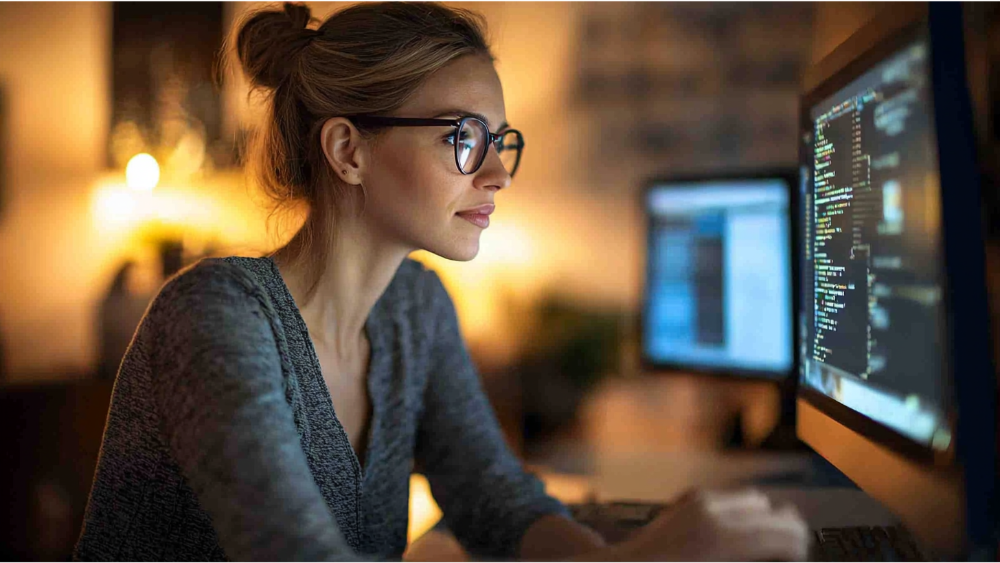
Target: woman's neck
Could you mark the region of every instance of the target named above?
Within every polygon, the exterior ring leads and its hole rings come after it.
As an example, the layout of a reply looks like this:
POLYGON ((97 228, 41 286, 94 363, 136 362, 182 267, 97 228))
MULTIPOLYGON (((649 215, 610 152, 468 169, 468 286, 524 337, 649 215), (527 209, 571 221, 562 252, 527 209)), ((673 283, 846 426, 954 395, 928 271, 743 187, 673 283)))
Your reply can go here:
POLYGON ((308 254, 299 259, 283 258, 283 252, 276 253, 274 260, 297 305, 314 341, 318 341, 341 358, 348 358, 357 350, 362 348, 365 324, 374 305, 385 291, 402 262, 411 250, 396 244, 389 244, 382 241, 359 221, 342 221, 333 238, 326 260, 326 267, 310 294, 310 264, 308 254))

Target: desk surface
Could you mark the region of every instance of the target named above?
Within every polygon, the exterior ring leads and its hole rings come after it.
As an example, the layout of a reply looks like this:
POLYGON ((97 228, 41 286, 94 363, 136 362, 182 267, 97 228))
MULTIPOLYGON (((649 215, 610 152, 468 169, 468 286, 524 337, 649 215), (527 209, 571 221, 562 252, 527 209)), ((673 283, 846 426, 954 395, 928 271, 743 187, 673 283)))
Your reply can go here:
POLYGON ((853 484, 830 464, 813 452, 782 452, 729 450, 629 451, 589 450, 585 448, 562 448, 543 459, 535 459, 528 467, 539 475, 550 489, 550 494, 567 502, 600 501, 635 499, 656 502, 668 502, 692 488, 727 488, 745 486, 778 486, 855 488, 853 484))

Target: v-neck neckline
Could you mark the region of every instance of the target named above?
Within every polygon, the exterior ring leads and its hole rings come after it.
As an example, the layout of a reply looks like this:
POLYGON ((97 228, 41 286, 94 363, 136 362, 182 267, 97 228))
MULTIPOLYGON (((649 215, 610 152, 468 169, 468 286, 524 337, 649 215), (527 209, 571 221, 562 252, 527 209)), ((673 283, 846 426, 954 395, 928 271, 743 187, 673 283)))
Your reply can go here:
POLYGON ((352 456, 352 462, 363 484, 366 475, 370 473, 371 453, 376 441, 380 417, 383 410, 381 398, 376 392, 375 377, 380 371, 383 347, 378 333, 374 328, 379 302, 376 302, 365 321, 364 330, 369 342, 369 358, 366 373, 366 387, 371 405, 371 417, 367 425, 367 433, 364 451, 361 457, 350 443, 350 439, 336 413, 329 387, 325 380, 316 350, 301 312, 276 263, 271 257, 266 257, 284 293, 283 298, 289 301, 292 316, 302 337, 311 367, 317 375, 318 383, 324 393, 325 405, 329 407, 340 440, 345 443, 352 456))

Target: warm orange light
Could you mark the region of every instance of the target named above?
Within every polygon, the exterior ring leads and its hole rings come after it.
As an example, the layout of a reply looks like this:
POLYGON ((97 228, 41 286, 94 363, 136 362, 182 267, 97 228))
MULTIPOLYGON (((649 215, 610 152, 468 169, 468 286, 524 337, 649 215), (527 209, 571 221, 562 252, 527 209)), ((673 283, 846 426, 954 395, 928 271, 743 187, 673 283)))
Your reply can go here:
POLYGON ((514 223, 503 221, 493 221, 488 232, 484 232, 480 240, 480 251, 477 259, 480 264, 493 265, 504 269, 513 268, 523 269, 532 265, 535 253, 533 242, 524 229, 514 223))
POLYGON ((151 192, 156 186, 160 177, 160 171, 158 163, 154 157, 146 153, 140 153, 131 158, 126 167, 126 182, 129 187, 134 190, 144 192, 151 192))
POLYGON ((535 473, 543 483, 547 494, 565 503, 579 503, 592 502, 597 498, 592 478, 586 476, 555 473, 535 468, 535 473))
POLYGON ((409 544, 431 529, 443 515, 432 496, 428 480, 423 475, 413 474, 410 480, 409 519, 407 538, 409 544))
POLYGON ((107 226, 116 225, 120 226, 130 224, 137 219, 138 204, 136 194, 119 186, 106 186, 96 192, 93 205, 94 214, 98 221, 98 224, 107 226))
POLYGON ((102 240, 121 250, 132 249, 135 242, 132 237, 143 225, 156 218, 153 212, 156 208, 152 193, 136 191, 121 183, 108 181, 98 183, 92 195, 91 210, 95 228, 102 240))

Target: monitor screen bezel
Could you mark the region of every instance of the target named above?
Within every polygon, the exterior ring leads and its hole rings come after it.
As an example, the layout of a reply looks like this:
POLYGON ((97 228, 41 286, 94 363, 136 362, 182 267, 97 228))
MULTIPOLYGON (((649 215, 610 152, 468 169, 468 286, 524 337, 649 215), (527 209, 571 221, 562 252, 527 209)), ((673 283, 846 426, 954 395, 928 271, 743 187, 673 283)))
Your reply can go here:
POLYGON ((798 171, 794 168, 773 167, 719 172, 661 175, 649 178, 643 185, 640 202, 644 221, 644 246, 641 279, 641 303, 638 325, 640 364, 644 372, 666 375, 682 375, 693 374, 713 377, 782 382, 794 378, 798 371, 797 351, 798 347, 795 326, 799 285, 797 247, 795 242, 798 181, 798 171), (790 269, 790 328, 792 352, 791 367, 787 370, 759 370, 736 367, 712 366, 702 364, 665 361, 649 357, 646 352, 646 340, 645 323, 649 301, 648 281, 649 273, 648 247, 652 233, 651 213, 647 202, 651 192, 669 185, 688 188, 693 185, 747 181, 762 181, 777 180, 784 182, 788 191, 788 207, 786 219, 789 230, 789 242, 787 250, 790 269))
MULTIPOLYGON (((927 39, 928 49, 932 49, 925 10, 911 8, 905 16, 898 19, 887 29, 865 28, 842 45, 813 69, 814 74, 807 79, 808 88, 801 98, 800 115, 800 163, 803 186, 812 179, 811 153, 804 140, 813 131, 812 108, 842 89, 893 54, 922 38, 927 39)), ((798 395, 817 409, 855 432, 915 461, 939 465, 951 465, 955 456, 955 440, 943 451, 917 441, 854 410, 802 383, 801 373, 797 373, 798 383, 798 395)), ((952 390, 950 355, 950 343, 946 341, 943 368, 952 390)), ((954 434, 956 429, 954 408, 950 407, 945 414, 954 434)), ((944 305, 946 311, 951 311, 947 286, 948 272, 944 271, 945 290, 944 305)), ((931 117, 931 133, 937 146, 936 110, 931 117)), ((804 201, 800 194, 800 204, 795 211, 798 223, 803 220, 804 201)), ((937 102, 931 85, 931 109, 936 108, 937 102)), ((796 318, 796 332, 801 343, 801 328, 796 318)), ((945 333, 949 331, 950 317, 946 312, 945 333)), ((928 56, 928 69, 932 72, 933 55, 928 56)), ((801 244, 807 243, 801 235, 797 237, 801 244)), ((798 289, 802 301, 801 285, 798 289)), ((942 254, 946 250, 942 243, 942 254)))

